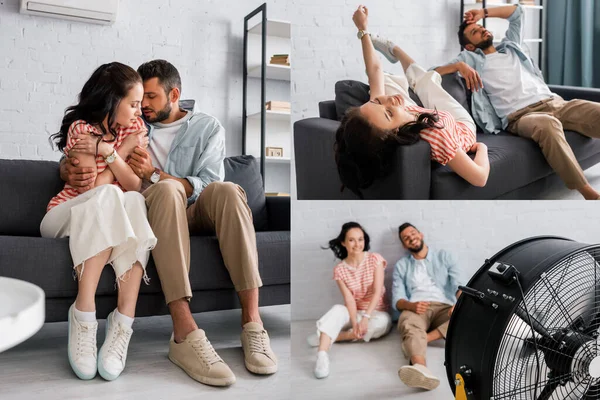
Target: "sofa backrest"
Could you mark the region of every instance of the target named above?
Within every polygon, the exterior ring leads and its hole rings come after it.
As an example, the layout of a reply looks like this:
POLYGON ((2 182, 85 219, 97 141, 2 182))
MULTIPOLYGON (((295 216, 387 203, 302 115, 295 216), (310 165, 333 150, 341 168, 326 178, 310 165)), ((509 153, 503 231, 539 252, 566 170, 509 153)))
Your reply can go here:
MULTIPOLYGON (((65 183, 59 178, 59 162, 31 160, 8 160, 0 159, 0 235, 25 236, 40 236, 39 226, 45 214, 47 205, 51 198, 61 191, 65 183)), ((224 159, 225 173, 225 180, 239 184, 246 192, 248 199, 248 203, 252 211, 256 231, 266 230, 268 223, 268 219, 264 192, 258 164, 255 158, 251 156, 237 156, 224 159)))
MULTIPOLYGON (((369 86, 361 82, 350 80, 345 80, 336 82, 335 89, 335 112, 327 102, 323 102, 319 103, 320 115, 325 118, 341 120, 344 115, 349 108, 360 106, 369 100, 369 86)), ((471 94, 467 89, 463 78, 457 73, 442 76, 442 87, 466 109, 471 113, 471 94)), ((419 106, 423 106, 421 101, 413 90, 409 88, 409 95, 419 106)))

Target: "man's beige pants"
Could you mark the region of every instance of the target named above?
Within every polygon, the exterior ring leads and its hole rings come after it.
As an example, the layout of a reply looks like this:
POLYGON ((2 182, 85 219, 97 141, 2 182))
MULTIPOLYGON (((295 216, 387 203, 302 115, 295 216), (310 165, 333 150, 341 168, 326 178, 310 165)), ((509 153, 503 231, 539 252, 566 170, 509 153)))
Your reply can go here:
POLYGON ((509 123, 508 128, 510 132, 535 141, 541 149, 548 163, 561 178, 569 189, 580 189, 588 183, 578 162, 571 148, 565 139, 564 130, 571 130, 591 138, 600 138, 600 103, 583 100, 577 100, 566 101, 558 96, 551 99, 539 102, 512 113, 508 117, 509 123))
POLYGON ((409 361, 412 356, 418 356, 425 357, 427 346, 427 332, 438 329, 445 340, 447 334, 448 324, 450 317, 448 313, 452 306, 447 304, 436 302, 430 302, 429 309, 423 314, 418 314, 411 311, 405 310, 401 312, 398 322, 398 328, 400 332, 404 351, 409 361))
POLYGON ((192 292, 189 279, 190 259, 190 233, 216 233, 224 262, 237 292, 260 287, 262 283, 258 270, 258 258, 255 232, 251 213, 244 190, 239 186, 230 182, 213 182, 202 191, 196 202, 186 209, 187 199, 183 184, 175 180, 165 179, 153 185, 143 192, 148 209, 148 221, 158 241, 152 252, 153 257, 167 304, 175 300, 185 298, 189 300, 192 296, 192 292))

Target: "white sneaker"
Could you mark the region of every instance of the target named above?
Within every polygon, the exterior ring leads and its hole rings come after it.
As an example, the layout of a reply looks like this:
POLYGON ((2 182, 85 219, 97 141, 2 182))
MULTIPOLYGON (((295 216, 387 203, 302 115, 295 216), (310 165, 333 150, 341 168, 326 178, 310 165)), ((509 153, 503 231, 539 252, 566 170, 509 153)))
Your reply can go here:
POLYGON ((416 364, 414 365, 409 365, 401 367, 398 372, 399 377, 403 383, 410 387, 420 388, 428 390, 432 390, 438 387, 441 381, 425 366, 420 364, 416 364))
POLYGON ((98 322, 82 322, 77 320, 74 313, 75 307, 74 303, 70 308, 68 314, 68 357, 71 367, 77 376, 83 380, 89 380, 95 377, 97 370, 97 352, 96 335, 98 326, 98 322))
POLYGON ((395 45, 393 42, 382 37, 377 34, 371 34, 371 40, 373 44, 375 49, 385 56, 387 60, 391 63, 397 63, 398 61, 396 57, 393 53, 393 49, 395 45))
POLYGON ((307 343, 312 347, 318 347, 320 344, 320 338, 318 334, 317 333, 313 333, 307 337, 307 343))
POLYGON ((108 316, 106 322, 106 331, 105 340, 99 352, 98 359, 98 371, 101 377, 110 381, 116 379, 121 373, 125 367, 128 347, 133 331, 131 328, 115 320, 113 311, 108 316))
POLYGON ((319 379, 326 378, 329 374, 329 369, 330 365, 329 358, 327 352, 323 351, 319 351, 317 354, 317 358, 315 367, 314 372, 315 377, 319 379))

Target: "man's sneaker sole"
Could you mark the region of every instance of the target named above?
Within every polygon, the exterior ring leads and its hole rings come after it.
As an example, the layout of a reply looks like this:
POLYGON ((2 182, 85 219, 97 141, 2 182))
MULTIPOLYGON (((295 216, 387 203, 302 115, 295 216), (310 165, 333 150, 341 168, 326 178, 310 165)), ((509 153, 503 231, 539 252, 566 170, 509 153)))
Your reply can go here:
MULTIPOLYGON (((109 381, 115 380, 116 378, 120 376, 120 374, 114 375, 106 371, 102 366, 102 357, 101 348, 99 352, 98 350, 98 372, 101 377, 106 380, 109 381)), ((105 337, 103 345, 103 347, 106 342, 107 337, 110 326, 110 318, 106 319, 105 333, 105 337)))
POLYGON ((426 389, 427 390, 432 390, 438 387, 440 383, 439 379, 426 377, 422 372, 414 368, 401 368, 398 372, 399 377, 401 381, 410 387, 426 389))
POLYGON ((179 363, 176 359, 172 358, 170 354, 168 356, 169 360, 180 368, 189 376, 193 379, 201 383, 212 386, 216 386, 223 387, 233 385, 236 381, 235 376, 228 378, 214 378, 197 375, 191 373, 179 363))
MULTIPOLYGON (((70 366, 77 376, 79 378, 83 380, 90 380, 96 377, 96 372, 93 373, 95 374, 86 375, 79 371, 74 362, 72 361, 70 352, 68 350, 68 358, 70 366)), ((69 342, 70 342, 71 336, 71 309, 69 309, 68 316, 68 334, 69 342)), ((68 348, 70 347, 70 343, 69 343, 68 344, 68 348)))
POLYGON ((245 361, 245 365, 247 369, 251 372, 255 374, 262 375, 268 375, 276 373, 278 369, 278 365, 277 364, 272 366, 255 366, 245 361))

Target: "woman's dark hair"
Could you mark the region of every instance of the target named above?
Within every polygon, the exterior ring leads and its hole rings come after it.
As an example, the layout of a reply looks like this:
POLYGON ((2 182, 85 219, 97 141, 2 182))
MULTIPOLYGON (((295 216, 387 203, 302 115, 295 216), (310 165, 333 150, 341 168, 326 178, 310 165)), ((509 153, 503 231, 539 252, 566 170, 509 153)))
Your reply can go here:
POLYGON ((336 139, 334 148, 336 164, 342 185, 342 190, 346 187, 362 199, 363 195, 361 191, 372 185, 375 180, 382 178, 391 173, 391 167, 397 146, 415 144, 420 138, 419 134, 422 129, 429 128, 444 128, 437 124, 439 117, 437 112, 419 114, 416 120, 408 123, 395 130, 381 130, 372 125, 360 111, 359 106, 349 109, 342 119, 341 124, 336 132, 336 139))
POLYGON ((78 120, 83 120, 87 123, 97 127, 101 130, 103 136, 111 132, 116 141, 117 134, 113 127, 117 108, 122 99, 127 96, 128 91, 137 83, 142 83, 141 76, 132 68, 117 61, 99 66, 84 85, 79 96, 79 103, 67 108, 61 124, 60 131, 50 136, 50 140, 61 151, 66 147, 68 131, 72 123, 78 120), (108 132, 102 123, 108 115, 108 132))
POLYGON ((348 222, 342 225, 341 233, 335 238, 329 241, 329 245, 322 249, 331 249, 337 258, 341 260, 347 258, 348 254, 347 250, 341 243, 346 239, 346 235, 348 231, 354 228, 358 228, 362 230, 364 237, 364 251, 370 251, 370 237, 364 229, 359 223, 355 222, 348 222))

